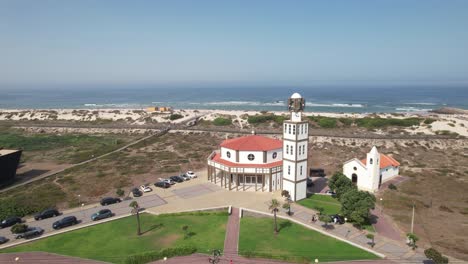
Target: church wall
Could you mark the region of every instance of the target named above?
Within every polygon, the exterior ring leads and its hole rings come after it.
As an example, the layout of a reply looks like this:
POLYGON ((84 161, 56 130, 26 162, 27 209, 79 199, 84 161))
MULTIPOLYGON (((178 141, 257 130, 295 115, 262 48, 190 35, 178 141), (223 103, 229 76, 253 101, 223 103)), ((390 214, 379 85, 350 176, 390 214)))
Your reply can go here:
POLYGON ((396 176, 399 175, 399 167, 388 166, 387 168, 381 169, 382 181, 382 183, 387 181, 396 176))
POLYGON ((246 164, 262 164, 263 162, 263 151, 240 151, 239 154, 239 163, 246 164), (249 154, 253 154, 255 158, 252 161, 248 160, 248 156, 249 154))
POLYGON ((236 151, 234 150, 222 147, 221 148, 221 158, 228 161, 232 162, 236 162, 236 151), (231 153, 229 158, 227 152, 231 153))
POLYGON ((351 180, 352 180, 352 174, 354 173, 358 176, 358 180, 357 183, 358 189, 363 189, 368 190, 372 189, 372 182, 368 174, 368 173, 367 169, 360 164, 357 159, 344 164, 343 167, 343 174, 351 180), (356 170, 353 170, 355 166, 356 170))
POLYGON ((282 149, 281 148, 279 149, 267 151, 267 163, 278 162, 276 161, 281 161, 283 157, 282 153, 282 149), (275 153, 276 151, 277 155, 276 158, 273 159, 273 153, 275 153))

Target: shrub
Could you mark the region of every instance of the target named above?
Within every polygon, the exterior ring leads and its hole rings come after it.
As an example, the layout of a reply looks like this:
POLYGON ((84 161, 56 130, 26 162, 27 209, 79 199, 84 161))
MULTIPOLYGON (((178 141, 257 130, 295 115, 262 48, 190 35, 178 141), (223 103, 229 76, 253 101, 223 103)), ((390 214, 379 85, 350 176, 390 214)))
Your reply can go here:
POLYGON ((123 190, 120 188, 119 187, 116 191, 116 194, 120 197, 124 195, 125 194, 124 190, 123 190))
POLYGON ((184 117, 182 116, 184 115, 176 114, 171 114, 169 118, 171 120, 176 120, 184 117))
POLYGON ((126 264, 140 264, 147 263, 161 259, 165 257, 170 258, 170 257, 179 256, 183 256, 192 254, 196 252, 198 250, 194 247, 179 247, 175 248, 170 248, 164 249, 160 251, 151 251, 143 253, 130 256, 127 257, 124 262, 126 264))
POLYGON ((424 120, 424 124, 431 124, 437 120, 432 118, 431 118, 427 118, 424 120))
POLYGON ((420 124, 421 120, 420 118, 411 118, 399 119, 393 118, 367 117, 363 117, 365 118, 360 118, 356 119, 356 123, 359 127, 372 128, 381 128, 389 126, 393 126, 408 127, 418 125, 420 124))
POLYGON ((11 229, 11 231, 13 234, 17 234, 26 232, 28 228, 28 225, 20 223, 16 223, 18 224, 13 225, 11 229))
POLYGON ((247 120, 249 124, 256 124, 268 122, 272 121, 279 124, 282 124, 285 119, 285 117, 283 116, 277 116, 273 114, 269 114, 267 115, 262 115, 248 116, 247 120))
POLYGON ((441 264, 448 263, 449 261, 447 257, 445 257, 439 252, 435 249, 433 248, 429 248, 425 250, 424 251, 425 256, 433 261, 437 264, 441 264))
POLYGON ((225 118, 219 117, 213 120, 213 125, 220 126, 225 126, 230 125, 232 124, 232 120, 229 118, 225 118))
POLYGON ((392 183, 390 183, 388 187, 389 189, 393 190, 397 190, 397 187, 392 183))

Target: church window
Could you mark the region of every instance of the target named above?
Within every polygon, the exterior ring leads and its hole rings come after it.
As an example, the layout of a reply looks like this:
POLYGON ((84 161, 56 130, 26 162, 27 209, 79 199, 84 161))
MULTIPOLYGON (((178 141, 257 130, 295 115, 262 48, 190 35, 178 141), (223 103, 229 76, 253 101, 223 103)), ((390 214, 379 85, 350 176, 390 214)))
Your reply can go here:
POLYGON ((300 175, 302 175, 302 170, 303 166, 300 166, 300 175))
POLYGON ((373 159, 371 157, 370 162, 371 166, 373 163, 373 159))
POLYGON ((289 154, 289 145, 286 145, 286 154, 289 154))
POLYGON ((357 167, 353 167, 353 168, 356 172, 357 168, 357 167))
POLYGON ((287 124, 284 124, 284 133, 288 132, 287 131, 287 124))
POLYGON ((291 147, 291 155, 293 155, 294 154, 293 147, 292 145, 291 147))
POLYGON ((291 169, 290 165, 288 165, 288 175, 290 175, 290 171, 291 169))
POLYGON ((255 157, 253 154, 249 154, 248 156, 248 160, 251 161, 252 161, 256 158, 255 157))
POLYGON ((277 152, 275 152, 272 154, 272 158, 275 159, 276 159, 277 155, 277 152))
POLYGON ((227 158, 230 158, 231 156, 231 154, 228 150, 226 153, 227 158))
POLYGON ((296 127, 297 126, 293 125, 293 133, 295 136, 296 132, 296 127))
POLYGON ((288 128, 288 133, 291 134, 291 125, 289 123, 288 128))

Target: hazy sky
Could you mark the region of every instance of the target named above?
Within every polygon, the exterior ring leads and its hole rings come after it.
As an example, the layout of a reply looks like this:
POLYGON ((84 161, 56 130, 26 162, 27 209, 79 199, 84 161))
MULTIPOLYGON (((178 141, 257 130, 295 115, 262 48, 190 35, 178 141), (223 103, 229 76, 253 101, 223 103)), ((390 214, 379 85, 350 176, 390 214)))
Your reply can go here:
POLYGON ((468 83, 468 1, 394 0, 344 1, 251 1, 200 0, 186 1, 130 1, 78 0, 74 1, 0 0, 0 83, 20 84, 51 83, 176 83, 230 82, 277 84, 340 83, 468 83))

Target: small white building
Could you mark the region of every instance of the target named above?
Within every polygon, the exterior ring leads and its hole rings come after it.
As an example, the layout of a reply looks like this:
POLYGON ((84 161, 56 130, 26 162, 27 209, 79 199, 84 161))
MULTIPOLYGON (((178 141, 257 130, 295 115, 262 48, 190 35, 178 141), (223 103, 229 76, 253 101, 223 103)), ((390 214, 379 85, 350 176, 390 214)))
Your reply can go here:
POLYGON ((377 191, 381 184, 399 175, 399 169, 400 163, 391 157, 383 154, 380 154, 374 145, 371 150, 367 155, 366 159, 360 160, 356 158, 350 160, 344 163, 343 168, 343 174, 353 181, 353 183, 357 185, 358 189, 373 192, 377 191))

